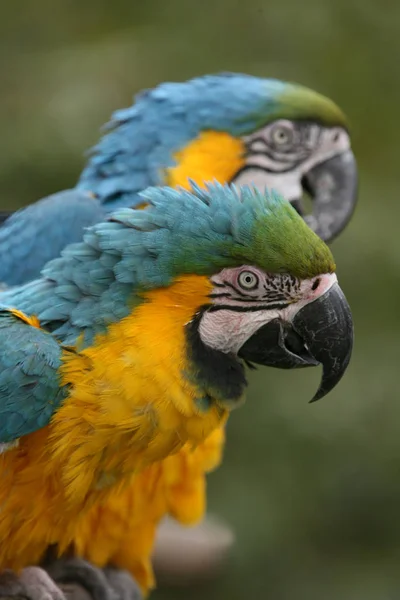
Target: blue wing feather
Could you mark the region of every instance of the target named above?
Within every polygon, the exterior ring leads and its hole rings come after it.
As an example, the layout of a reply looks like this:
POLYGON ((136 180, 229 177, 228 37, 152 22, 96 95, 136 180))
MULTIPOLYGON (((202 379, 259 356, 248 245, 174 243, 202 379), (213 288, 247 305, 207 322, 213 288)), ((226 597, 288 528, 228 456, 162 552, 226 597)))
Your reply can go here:
POLYGON ((61 364, 61 347, 51 334, 29 324, 11 312, 5 309, 0 309, 0 346, 2 350, 0 354, 0 443, 8 443, 43 427, 49 423, 51 416, 67 395, 67 389, 61 386, 58 371, 61 364))
POLYGON ((67 245, 82 240, 84 229, 103 219, 105 215, 104 209, 99 201, 91 197, 86 193, 76 190, 68 190, 47 197, 11 215, 0 228, 0 281, 9 285, 18 285, 36 278, 40 275, 40 271, 47 262, 60 254, 62 249, 67 245))
POLYGON ((106 214, 120 207, 134 206, 141 202, 139 192, 149 186, 164 184, 165 169, 175 164, 174 154, 203 130, 224 130, 235 136, 247 133, 256 126, 262 113, 265 117, 276 105, 275 99, 285 87, 285 83, 239 74, 199 77, 183 83, 166 83, 138 95, 132 107, 117 111, 113 116, 108 131, 92 151, 87 165, 81 175, 75 189, 53 195, 19 211, 7 219, 0 229, 0 282, 12 286, 22 284, 37 278, 46 263, 60 255, 62 249, 67 245, 81 240, 84 228, 104 220, 106 214), (93 200, 86 195, 87 191, 94 192, 98 201, 93 200))

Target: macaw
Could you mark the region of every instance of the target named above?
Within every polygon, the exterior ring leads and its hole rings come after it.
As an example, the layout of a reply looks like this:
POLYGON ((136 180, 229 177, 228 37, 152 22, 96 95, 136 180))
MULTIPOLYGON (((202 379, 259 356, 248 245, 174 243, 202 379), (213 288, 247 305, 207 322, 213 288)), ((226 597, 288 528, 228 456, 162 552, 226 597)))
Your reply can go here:
POLYGON ((0 282, 10 285, 17 285, 37 277, 46 262, 58 256, 67 244, 80 241, 84 228, 104 219, 107 214, 119 207, 138 205, 140 191, 149 186, 164 185, 189 187, 189 178, 200 184, 205 181, 234 182, 238 184, 254 183, 261 188, 272 188, 283 194, 303 214, 302 196, 305 189, 313 198, 313 213, 305 216, 308 224, 328 243, 345 227, 354 209, 357 189, 357 174, 344 115, 332 101, 305 87, 276 80, 230 73, 201 77, 182 83, 164 83, 152 90, 140 93, 132 107, 115 112, 108 127, 109 131, 93 149, 89 160, 74 189, 52 195, 16 212, 8 218, 0 229, 0 282))
MULTIPOLYGON (((282 192, 294 205, 300 214, 305 214, 300 199, 305 188, 313 198, 313 214, 304 216, 321 237, 329 241, 340 232, 350 218, 356 198, 356 169, 344 116, 333 102, 306 88, 273 80, 230 74, 197 78, 186 83, 164 84, 138 97, 133 107, 115 113, 108 132, 96 147, 75 189, 55 194, 13 214, 0 229, 0 247, 3 259, 0 268, 0 279, 11 285, 22 283, 36 277, 47 260, 56 257, 67 243, 80 241, 85 227, 101 221, 114 207, 136 205, 141 202, 139 191, 148 184, 190 187, 189 177, 200 184, 206 180, 234 181, 240 184, 253 182, 262 189, 272 187, 282 192)), ((169 489, 168 512, 182 524, 192 524, 201 519, 205 510, 205 473, 220 464, 225 432, 222 426, 194 451, 188 447, 164 462, 165 487, 169 489)), ((87 542, 79 544, 79 552, 102 566, 112 547, 120 565, 123 552, 128 566, 145 588, 152 586, 151 566, 143 564, 143 551, 138 547, 138 564, 132 569, 132 551, 123 550, 120 541, 129 527, 135 527, 130 515, 130 494, 126 493, 108 499, 107 510, 103 508, 102 526, 89 548, 87 542), (120 536, 116 535, 117 523, 120 536)), ((141 534, 138 524, 134 535, 150 548, 149 527, 141 534)))
MULTIPOLYGON (((0 442, 2 446, 2 476, 0 488, 0 568, 21 571, 21 582, 35 580, 31 565, 37 564, 50 544, 57 545, 61 553, 72 545, 89 545, 98 525, 89 515, 101 511, 113 494, 130 490, 132 518, 144 525, 148 522, 152 539, 154 515, 164 511, 168 500, 164 498, 164 462, 179 454, 183 448, 201 446, 225 423, 229 413, 243 403, 247 385, 245 365, 257 364, 289 369, 323 364, 322 380, 312 400, 319 400, 335 387, 346 370, 352 353, 353 329, 350 308, 338 284, 333 257, 327 246, 305 223, 292 206, 277 193, 217 184, 185 190, 166 187, 150 188, 140 194, 142 209, 120 208, 105 221, 86 230, 82 242, 70 245, 43 269, 41 278, 1 293, 0 326, 0 442)), ((38 577, 37 586, 50 598, 60 597, 38 577)), ((151 540, 131 539, 126 548, 142 543, 144 555, 151 540)), ((2 584, 11 588, 12 573, 5 571, 2 584)))

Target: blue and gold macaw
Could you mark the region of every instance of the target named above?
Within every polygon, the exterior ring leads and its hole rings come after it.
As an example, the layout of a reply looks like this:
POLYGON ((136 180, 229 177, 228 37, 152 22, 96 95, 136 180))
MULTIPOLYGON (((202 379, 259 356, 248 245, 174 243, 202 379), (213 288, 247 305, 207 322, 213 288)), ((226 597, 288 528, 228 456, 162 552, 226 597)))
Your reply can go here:
POLYGON ((254 183, 261 189, 272 188, 280 192, 303 214, 302 197, 305 189, 313 201, 313 213, 306 217, 308 224, 326 241, 330 241, 341 231, 351 217, 356 198, 356 168, 344 115, 332 101, 302 86, 240 74, 222 74, 201 77, 182 83, 166 83, 138 95, 132 107, 114 113, 108 132, 93 150, 90 159, 74 189, 50 196, 17 212, 8 218, 0 229, 0 281, 8 285, 17 285, 38 277, 46 262, 58 256, 65 245, 81 240, 84 228, 102 220, 109 213, 119 207, 136 206, 140 201, 139 192, 150 185, 189 186, 189 178, 200 184, 205 181, 234 182, 238 184, 254 183))
POLYGON ((19 579, 8 572, 0 576, 0 588, 11 598, 16 583, 34 585, 40 597, 59 598, 59 592, 43 580, 43 572, 28 566, 38 564, 49 545, 56 545, 61 553, 69 548, 100 565, 112 563, 117 567, 129 568, 144 590, 152 583, 148 571, 155 525, 170 509, 170 478, 181 460, 185 461, 224 426, 229 413, 243 402, 247 385, 245 365, 254 363, 286 369, 322 365, 322 379, 313 401, 326 395, 342 378, 351 357, 353 333, 350 309, 338 284, 332 253, 285 199, 277 194, 216 184, 188 191, 154 187, 140 194, 141 209, 119 208, 107 220, 87 229, 81 242, 68 246, 59 257, 47 264, 39 279, 0 293, 0 433, 2 472, 0 487, 0 569, 23 570, 19 579))
MULTIPOLYGON (((350 218, 356 198, 356 169, 343 114, 332 101, 301 86, 243 75, 229 74, 198 78, 184 83, 164 84, 139 96, 132 107, 115 113, 107 133, 96 147, 75 189, 55 194, 15 213, 0 227, 0 249, 3 259, 0 265, 0 280, 10 285, 23 283, 37 276, 45 263, 58 255, 67 243, 80 241, 85 228, 99 221, 118 206, 134 206, 141 202, 139 191, 148 184, 159 185, 164 183, 189 187, 189 177, 201 185, 206 180, 254 182, 262 189, 267 186, 280 190, 303 215, 301 199, 304 190, 309 192, 313 200, 313 214, 305 216, 309 224, 328 242, 340 232, 350 218)), ((183 451, 167 462, 164 471, 169 492, 168 512, 184 524, 195 523, 205 511, 205 473, 219 464, 224 440, 224 431, 222 427, 192 453, 183 451)), ((122 531, 129 520, 128 497, 108 505, 107 523, 118 523, 122 531)), ((80 551, 98 564, 105 564, 103 554, 96 549, 110 546, 109 527, 105 527, 103 539, 98 532, 98 543, 80 551)), ((147 565, 138 579, 151 586, 151 569, 147 565)), ((122 549, 115 548, 116 562, 121 564, 122 549)), ((136 539, 147 534, 135 529, 136 539)))

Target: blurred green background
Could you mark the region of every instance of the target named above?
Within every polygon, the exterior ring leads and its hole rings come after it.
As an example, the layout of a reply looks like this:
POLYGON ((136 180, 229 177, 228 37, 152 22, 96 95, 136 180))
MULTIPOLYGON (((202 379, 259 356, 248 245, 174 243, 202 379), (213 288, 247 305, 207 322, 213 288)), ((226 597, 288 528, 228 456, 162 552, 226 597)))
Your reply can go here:
POLYGON ((267 598, 273 600, 394 600, 400 597, 400 411, 398 387, 400 257, 398 237, 398 162, 400 87, 400 3, 393 0, 203 0, 199 1, 179 0, 38 0, 3 3, 0 24, 0 162, 1 208, 19 207, 57 190, 73 186, 84 163, 83 152, 98 139, 99 129, 114 109, 130 105, 132 94, 165 80, 182 80, 204 73, 232 70, 296 81, 316 89, 336 100, 349 116, 361 180, 359 207, 350 226, 333 246, 342 286, 353 308, 356 332, 355 356, 342 383, 329 397, 314 405, 306 404, 317 386, 317 371, 292 372, 259 371, 254 377, 246 406, 231 416, 224 467, 210 477, 210 508, 233 524, 238 541, 229 565, 218 580, 192 589, 161 589, 154 594, 155 600, 267 598))

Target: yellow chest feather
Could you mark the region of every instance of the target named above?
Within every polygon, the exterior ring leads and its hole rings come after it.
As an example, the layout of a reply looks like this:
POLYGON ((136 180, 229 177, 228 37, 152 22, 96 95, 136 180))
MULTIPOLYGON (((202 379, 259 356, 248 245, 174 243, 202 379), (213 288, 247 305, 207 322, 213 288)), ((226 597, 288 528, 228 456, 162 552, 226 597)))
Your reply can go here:
POLYGON ((202 186, 206 182, 216 181, 223 183, 230 182, 245 163, 245 148, 243 142, 225 132, 203 131, 192 141, 174 155, 176 166, 166 169, 165 183, 173 187, 178 186, 190 189, 189 178, 195 181, 202 186))
POLYGON ((71 498, 111 485, 178 450, 186 443, 199 444, 226 418, 226 411, 215 403, 203 413, 196 402, 204 395, 203 391, 183 376, 193 367, 188 366, 184 326, 193 316, 197 307, 206 302, 210 287, 207 278, 186 276, 167 289, 154 291, 146 295, 146 300, 130 316, 111 326, 106 334, 97 338, 95 345, 66 360, 62 369, 63 383, 72 385, 69 398, 53 418, 51 439, 56 459, 63 463, 64 481, 71 498))
POLYGON ((4 541, 0 549, 0 566, 18 567, 36 561, 49 543, 57 543, 64 549, 74 537, 77 523, 96 502, 106 502, 110 492, 117 493, 134 482, 131 477, 185 447, 197 447, 227 419, 227 411, 213 402, 207 412, 201 412, 195 401, 205 392, 183 377, 189 367, 186 355, 184 325, 193 317, 197 307, 206 302, 210 287, 207 278, 187 276, 166 290, 157 290, 147 294, 146 301, 124 320, 109 327, 107 333, 97 338, 95 344, 75 355, 67 354, 62 369, 63 383, 71 386, 70 394, 47 427, 22 439, 19 447, 1 455, 2 481, 0 488, 0 538, 4 541))

